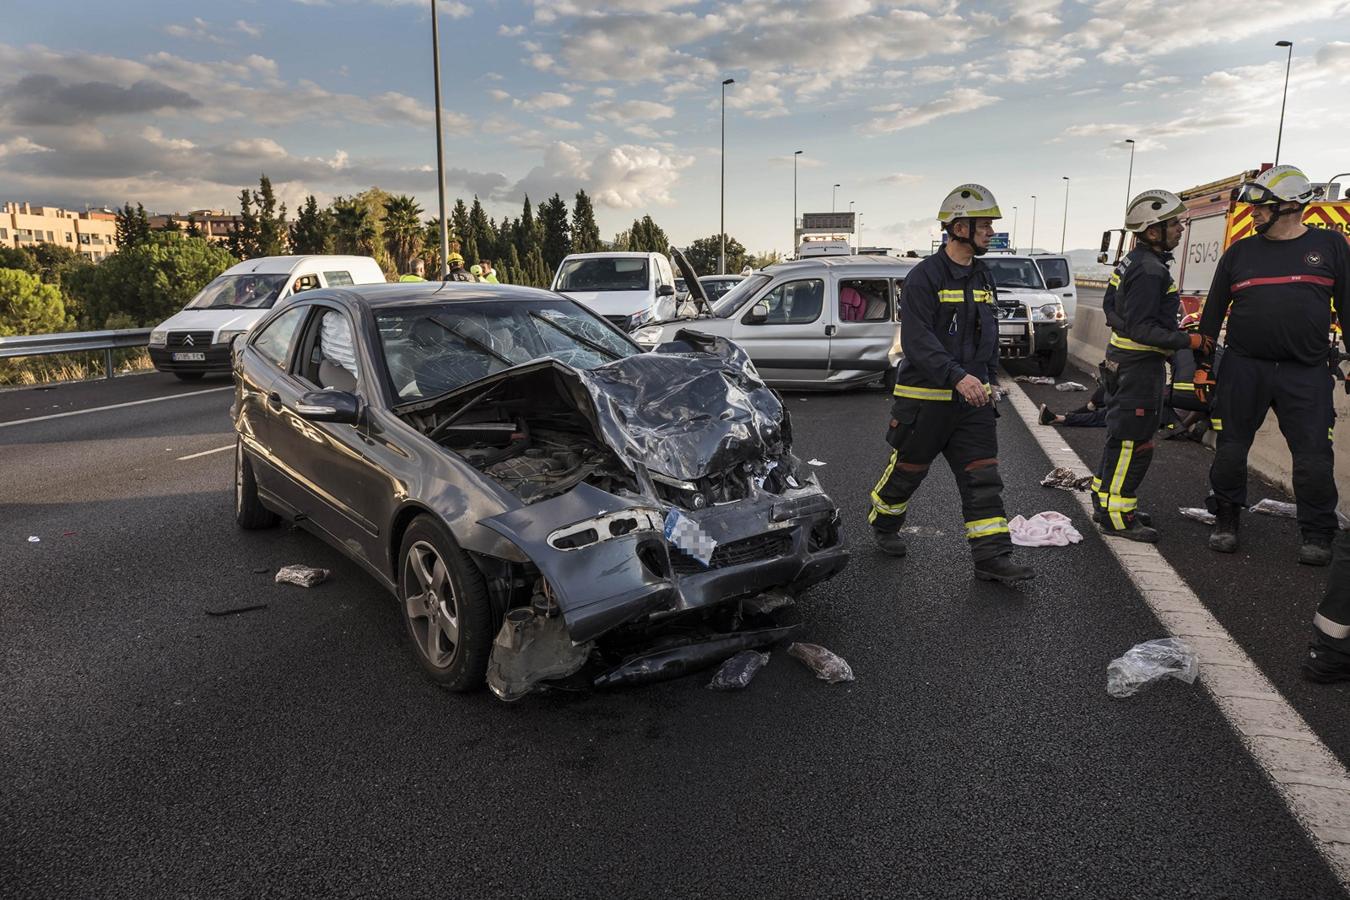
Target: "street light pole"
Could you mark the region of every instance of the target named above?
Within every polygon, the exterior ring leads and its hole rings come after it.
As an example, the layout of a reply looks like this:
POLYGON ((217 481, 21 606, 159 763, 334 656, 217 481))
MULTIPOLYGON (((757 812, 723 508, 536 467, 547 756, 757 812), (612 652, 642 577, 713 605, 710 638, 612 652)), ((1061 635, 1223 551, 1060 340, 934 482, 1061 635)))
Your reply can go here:
POLYGON ((1126 139, 1124 142, 1130 145, 1130 153, 1129 168, 1127 177, 1126 210, 1128 212, 1131 197, 1133 160, 1136 147, 1136 143, 1134 139, 1126 139))
POLYGON ((1287 47, 1288 51, 1281 110, 1277 140, 1277 148, 1275 156, 1275 165, 1279 164, 1280 151, 1282 142, 1282 131, 1286 105, 1288 84, 1292 57, 1293 42, 1285 40, 1276 42, 1276 47, 1287 47))
POLYGON ((1065 199, 1061 243, 1061 254, 1065 252, 1065 248, 1067 229, 1067 219, 1069 192, 1070 180, 1068 176, 1061 176, 1065 183, 1065 199))
POLYGON ((795 257, 797 250, 798 187, 798 157, 804 152, 801 150, 796 150, 793 154, 793 209, 792 240, 791 253, 795 257))
MULTIPOLYGON (((855 246, 855 250, 858 243, 856 224, 851 231, 855 246)), ((849 201, 849 212, 852 216, 855 201, 849 201)))
POLYGON ((734 84, 734 79, 727 78, 721 82, 721 176, 719 228, 720 232, 719 274, 725 274, 726 239, 725 224, 725 90, 727 85, 734 84))
POLYGON ((1014 224, 1012 236, 1012 249, 1015 254, 1017 250, 1018 212, 1018 206, 1013 206, 1014 218, 1014 224))
POLYGON ((431 0, 435 116, 438 192, 440 259, 440 278, 443 282, 448 274, 448 225, 446 215, 442 117, 441 87, 439 53, 438 18, 436 0, 431 0))
POLYGON ((1029 253, 1034 253, 1034 244, 1037 209, 1037 195, 1030 195, 1033 202, 1033 210, 1030 242, 1029 249, 1029 253))
POLYGON ((837 189, 842 185, 838 184, 834 184, 832 188, 832 213, 836 211, 836 207, 837 189))

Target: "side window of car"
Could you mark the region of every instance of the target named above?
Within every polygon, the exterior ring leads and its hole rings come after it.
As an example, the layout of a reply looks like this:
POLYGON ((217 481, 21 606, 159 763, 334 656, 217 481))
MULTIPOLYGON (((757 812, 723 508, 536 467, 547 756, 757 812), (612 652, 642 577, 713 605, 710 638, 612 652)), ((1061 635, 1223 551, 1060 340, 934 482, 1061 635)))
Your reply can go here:
POLYGON ((894 280, 895 303, 894 308, 894 319, 898 322, 902 320, 902 290, 905 278, 898 278, 894 280))
POLYGON ((751 309, 762 308, 767 305, 767 317, 761 324, 808 324, 816 321, 822 312, 824 296, 824 282, 818 278, 783 283, 758 300, 751 309))
POLYGON ((294 282, 292 288, 292 293, 297 294, 304 291, 319 288, 318 276, 313 274, 307 274, 298 277, 294 282))
POLYGON ((882 322, 891 320, 889 282, 884 279, 846 279, 839 282, 838 308, 840 322, 882 322))
POLYGON ((297 306, 289 309, 266 326, 254 340, 252 346, 261 355, 279 368, 285 368, 292 344, 298 327, 308 310, 309 306, 297 306))
POLYGON ((657 285, 674 285, 674 276, 669 261, 663 256, 657 255, 657 285))
POLYGON ((355 284, 349 271, 324 271, 324 279, 328 287, 342 286, 355 284))

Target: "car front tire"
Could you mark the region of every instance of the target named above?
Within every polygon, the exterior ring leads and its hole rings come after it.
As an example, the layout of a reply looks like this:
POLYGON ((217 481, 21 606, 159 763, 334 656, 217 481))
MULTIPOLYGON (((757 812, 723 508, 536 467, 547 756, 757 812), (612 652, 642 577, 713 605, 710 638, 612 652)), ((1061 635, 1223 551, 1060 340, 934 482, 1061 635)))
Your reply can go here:
POLYGON ((485 580, 469 558, 459 547, 443 524, 432 516, 423 515, 414 520, 403 537, 399 557, 398 599, 410 642, 422 668, 441 687, 459 693, 482 687, 495 633, 495 624, 485 580))
POLYGON ((277 520, 276 514, 264 506, 259 498, 256 481, 252 464, 244 452, 242 440, 237 437, 236 442, 234 490, 236 521, 241 528, 248 530, 264 529, 273 526, 277 520))

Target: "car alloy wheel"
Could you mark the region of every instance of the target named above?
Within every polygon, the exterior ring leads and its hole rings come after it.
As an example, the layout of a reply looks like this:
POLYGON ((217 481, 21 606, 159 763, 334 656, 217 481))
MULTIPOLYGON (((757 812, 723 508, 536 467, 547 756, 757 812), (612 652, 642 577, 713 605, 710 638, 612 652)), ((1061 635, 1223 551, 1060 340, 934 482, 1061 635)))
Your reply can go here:
POLYGON ((440 670, 450 668, 460 647, 460 626, 455 594, 447 568, 436 548, 426 541, 416 541, 405 554, 403 579, 405 611, 410 630, 420 653, 433 668, 440 670))

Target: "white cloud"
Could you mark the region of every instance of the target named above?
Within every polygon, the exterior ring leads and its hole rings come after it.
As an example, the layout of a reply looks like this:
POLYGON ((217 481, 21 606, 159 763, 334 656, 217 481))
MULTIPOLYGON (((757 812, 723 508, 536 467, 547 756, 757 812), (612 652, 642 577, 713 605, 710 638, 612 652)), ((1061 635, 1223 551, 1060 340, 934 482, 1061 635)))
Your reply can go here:
POLYGON ((238 31, 249 37, 260 38, 263 33, 262 27, 242 19, 235 20, 234 28, 238 31))
POLYGON ((603 150, 590 158, 577 145, 554 140, 545 150, 543 161, 515 185, 508 196, 516 201, 525 196, 541 198, 557 193, 568 195, 582 186, 597 205, 615 209, 639 209, 671 203, 680 171, 692 164, 692 157, 676 155, 655 147, 627 144, 603 150))
POLYGON ((219 36, 213 33, 211 24, 199 17, 194 17, 190 24, 170 24, 164 27, 164 32, 172 37, 183 39, 205 41, 219 44, 225 42, 219 36))
POLYGON ((674 108, 668 105, 648 100, 605 100, 593 104, 590 108, 589 118, 598 121, 605 121, 623 124, 639 121, 648 121, 672 118, 675 114, 674 108))
POLYGON ((508 26, 504 24, 499 26, 497 34, 504 37, 512 37, 519 36, 524 33, 525 29, 524 25, 508 26))
POLYGON ((944 117, 977 110, 997 102, 998 98, 971 88, 956 88, 939 97, 914 107, 897 104, 892 104, 873 108, 874 112, 887 113, 874 119, 859 128, 863 133, 879 134, 923 126, 944 117))
POLYGON ((0 158, 25 154, 45 152, 50 152, 50 148, 38 144, 23 135, 4 142, 0 142, 0 158))
POLYGON ((902 186, 910 185, 918 183, 924 180, 924 177, 920 175, 901 173, 892 173, 878 179, 880 183, 889 185, 902 186))
POLYGON ((534 112, 560 109, 572 105, 573 101, 571 97, 557 92, 543 92, 525 100, 513 100, 513 106, 534 112))

